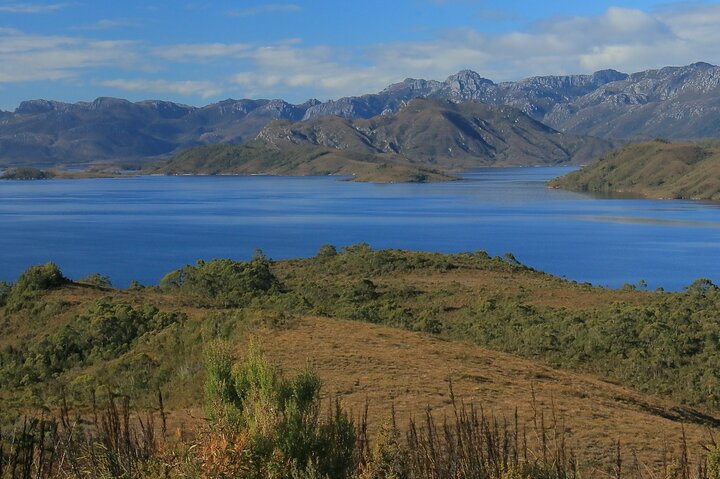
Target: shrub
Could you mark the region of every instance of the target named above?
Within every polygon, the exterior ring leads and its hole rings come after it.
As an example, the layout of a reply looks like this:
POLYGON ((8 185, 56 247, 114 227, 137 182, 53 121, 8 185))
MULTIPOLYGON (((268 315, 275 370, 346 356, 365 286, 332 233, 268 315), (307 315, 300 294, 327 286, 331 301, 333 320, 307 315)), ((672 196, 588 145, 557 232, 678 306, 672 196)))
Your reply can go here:
POLYGON ((27 269, 5 294, 5 301, 7 305, 19 310, 26 305, 26 303, 36 297, 38 293, 55 288, 59 287, 71 281, 65 278, 55 263, 49 262, 42 265, 34 266, 27 269))
POLYGON ((4 306, 7 297, 9 293, 11 288, 10 284, 3 281, 0 281, 0 307, 4 306))
POLYGON ((207 262, 199 260, 195 266, 189 265, 166 275, 160 282, 160 286, 167 289, 174 288, 192 294, 212 299, 226 307, 234 307, 246 305, 254 298, 266 292, 280 288, 279 282, 271 270, 269 260, 259 251, 250 262, 238 262, 227 259, 217 259, 207 262))
POLYGON ((699 278, 694 281, 684 289, 689 293, 698 294, 704 294, 711 291, 716 291, 719 289, 710 279, 704 278, 699 278))
POLYGON ((318 258, 328 258, 336 256, 338 254, 337 250, 335 246, 331 244, 323 244, 318 250, 316 256, 318 258))
POLYGON ((92 273, 87 276, 77 281, 78 282, 101 288, 111 288, 112 286, 111 280, 108 276, 97 273, 92 273))
POLYGON ((276 366, 267 361, 255 344, 251 343, 244 361, 233 367, 228 345, 214 342, 206 353, 207 369, 206 391, 212 414, 225 437, 243 438, 244 443, 239 451, 234 447, 228 447, 233 453, 232 457, 218 459, 223 464, 229 459, 243 463, 231 465, 230 469, 244 472, 240 477, 253 478, 282 477, 282 471, 292 470, 297 477, 324 477, 347 478, 356 466, 355 449, 356 438, 354 425, 337 402, 331 412, 323 417, 320 413, 320 379, 312 369, 306 368, 293 378, 286 379, 276 366))
POLYGON ((69 282, 63 275, 55 263, 49 262, 42 265, 31 267, 23 273, 13 287, 13 292, 37 291, 46 290, 61 286, 69 282))

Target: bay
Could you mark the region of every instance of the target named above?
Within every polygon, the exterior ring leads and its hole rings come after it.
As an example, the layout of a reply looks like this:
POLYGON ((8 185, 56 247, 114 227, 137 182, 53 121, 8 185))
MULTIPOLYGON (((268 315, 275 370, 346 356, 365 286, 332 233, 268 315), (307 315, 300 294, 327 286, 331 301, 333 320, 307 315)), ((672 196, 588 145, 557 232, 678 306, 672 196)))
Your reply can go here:
POLYGON ((595 197, 545 188, 547 180, 568 172, 570 168, 504 168, 470 171, 458 182, 427 184, 372 184, 345 182, 333 177, 150 176, 104 179, 35 181, 4 181, 0 183, 0 280, 14 281, 28 266, 54 260, 68 277, 77 279, 95 271, 109 276, 115 286, 126 287, 132 279, 144 284, 156 284, 165 273, 200 259, 226 258, 249 259, 258 248, 274 259, 312 256, 326 242, 340 247, 365 241, 375 248, 395 248, 447 252, 483 250, 494 256, 510 251, 525 265, 574 280, 612 287, 645 280, 649 287, 679 290, 701 276, 720 283, 720 204, 704 202, 595 197))

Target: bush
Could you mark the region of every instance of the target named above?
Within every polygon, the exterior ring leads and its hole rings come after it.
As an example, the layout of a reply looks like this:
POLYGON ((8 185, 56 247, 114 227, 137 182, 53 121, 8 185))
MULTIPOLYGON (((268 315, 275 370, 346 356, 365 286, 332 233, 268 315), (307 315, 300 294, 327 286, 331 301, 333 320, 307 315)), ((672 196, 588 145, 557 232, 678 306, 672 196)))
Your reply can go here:
POLYGON ((194 266, 189 265, 166 275, 160 282, 161 288, 170 289, 178 289, 184 292, 211 299, 226 307, 234 307, 247 305, 252 299, 272 290, 279 290, 280 286, 279 282, 271 270, 269 260, 259 251, 250 262, 238 262, 227 259, 216 259, 209 262, 200 261, 194 266))
POLYGON ((49 262, 42 265, 34 266, 29 268, 22 274, 18 280, 4 295, 6 304, 16 309, 20 309, 26 305, 26 303, 36 297, 38 293, 58 287, 71 282, 69 279, 65 278, 55 263, 49 262))
POLYGON ((10 292, 11 286, 10 284, 3 281, 0 281, 0 307, 4 306, 7 297, 10 292))
POLYGON ((331 413, 321 418, 320 409, 321 381, 311 368, 306 368, 293 378, 286 379, 276 366, 267 361, 255 344, 251 343, 245 360, 233 367, 228 345, 221 343, 213 343, 206 354, 207 366, 206 390, 211 411, 211 417, 215 419, 224 437, 242 438, 239 452, 235 446, 228 449, 233 451, 231 457, 215 458, 224 464, 229 460, 234 463, 229 469, 244 472, 239 477, 249 478, 282 477, 274 475, 282 471, 295 470, 298 477, 322 477, 347 478, 356 467, 355 446, 356 438, 354 425, 337 402, 331 413))
POLYGON ((97 273, 92 273, 87 276, 77 281, 78 282, 101 288, 111 288, 112 286, 111 280, 108 276, 97 273))
POLYGON ((323 244, 318 250, 316 256, 318 258, 328 258, 336 256, 338 254, 337 250, 335 246, 331 244, 323 244))
POLYGON ((0 385, 14 385, 31 384, 45 380, 75 367, 117 358, 132 350, 137 340, 145 334, 159 331, 174 323, 184 319, 184 314, 162 312, 154 307, 135 308, 126 303, 120 302, 116 303, 100 300, 89 306, 86 312, 73 318, 57 333, 45 337, 35 343, 16 348, 6 348, 0 352, 0 385))
POLYGON ((61 286, 69 282, 63 275, 55 263, 49 262, 42 265, 31 267, 23 273, 13 287, 13 292, 37 291, 46 290, 61 286))

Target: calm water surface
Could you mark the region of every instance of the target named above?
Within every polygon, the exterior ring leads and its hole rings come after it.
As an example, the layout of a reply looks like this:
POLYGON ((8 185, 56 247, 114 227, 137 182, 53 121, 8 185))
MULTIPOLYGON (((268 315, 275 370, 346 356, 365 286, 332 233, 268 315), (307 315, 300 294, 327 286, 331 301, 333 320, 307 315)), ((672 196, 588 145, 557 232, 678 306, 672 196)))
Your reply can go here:
POLYGON ((571 279, 614 287, 644 279, 651 288, 681 289, 697 277, 707 277, 720 284, 720 205, 713 203, 596 198, 544 188, 545 181, 568 172, 567 168, 484 169, 468 174, 463 181, 438 184, 403 184, 381 185, 341 182, 329 177, 156 177, 28 182, 4 181, 0 183, 0 280, 13 281, 30 265, 54 260, 66 275, 77 279, 95 271, 109 275, 116 286, 126 286, 133 279, 153 285, 167 272, 197 260, 221 257, 248 259, 258 247, 274 259, 314 255, 320 244, 350 245, 364 240, 376 248, 399 248, 448 252, 484 250, 494 255, 512 252, 522 263, 571 279))

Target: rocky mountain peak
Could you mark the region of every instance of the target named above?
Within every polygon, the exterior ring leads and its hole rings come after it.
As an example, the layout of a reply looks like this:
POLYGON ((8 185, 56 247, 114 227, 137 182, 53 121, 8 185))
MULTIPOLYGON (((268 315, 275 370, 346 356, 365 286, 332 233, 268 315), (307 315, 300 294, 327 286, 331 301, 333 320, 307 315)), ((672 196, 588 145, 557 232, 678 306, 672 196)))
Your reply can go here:
POLYGON ((109 109, 121 107, 127 107, 133 104, 127 100, 118 98, 110 97, 99 97, 90 104, 90 108, 96 110, 105 109, 109 109))
POLYGON ((38 99, 34 100, 22 101, 15 111, 16 114, 32 114, 43 113, 53 111, 63 111, 69 108, 71 105, 67 103, 42 99, 38 99))

